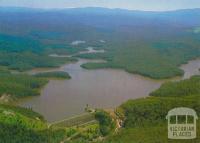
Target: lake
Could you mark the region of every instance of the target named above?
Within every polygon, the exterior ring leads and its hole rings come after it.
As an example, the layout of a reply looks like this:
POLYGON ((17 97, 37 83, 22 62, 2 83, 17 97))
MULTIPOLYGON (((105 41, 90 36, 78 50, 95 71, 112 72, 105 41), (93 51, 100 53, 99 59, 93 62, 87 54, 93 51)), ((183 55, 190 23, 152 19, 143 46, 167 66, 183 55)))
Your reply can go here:
MULTIPOLYGON (((40 96, 28 98, 19 101, 18 105, 25 107, 31 107, 35 111, 40 113, 44 116, 47 121, 51 122, 82 113, 83 113, 87 103, 91 108, 113 108, 130 99, 143 98, 147 97, 150 92, 158 88, 165 80, 155 80, 151 79, 138 75, 128 73, 122 70, 111 69, 89 70, 84 69, 79 66, 84 63, 91 61, 89 60, 79 59, 78 62, 68 64, 56 69, 35 69, 29 72, 32 74, 40 72, 49 71, 65 71, 69 73, 72 79, 68 80, 51 80, 42 90, 40 96)), ((199 74, 200 63, 200 59, 191 61, 187 64, 183 65, 179 68, 184 69, 185 73, 183 77, 178 79, 182 79, 187 78, 193 75, 199 74)), ((92 62, 101 62, 97 60, 92 62)), ((170 80, 178 80, 174 78, 170 80)))

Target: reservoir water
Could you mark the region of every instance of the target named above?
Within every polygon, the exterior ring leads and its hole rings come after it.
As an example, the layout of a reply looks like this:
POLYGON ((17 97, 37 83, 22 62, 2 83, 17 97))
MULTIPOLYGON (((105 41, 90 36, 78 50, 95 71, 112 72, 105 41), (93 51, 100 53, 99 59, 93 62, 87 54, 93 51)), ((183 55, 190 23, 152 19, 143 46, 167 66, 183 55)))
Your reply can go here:
MULTIPOLYGON (((36 69, 28 72, 32 74, 40 72, 49 71, 55 71, 59 70, 68 72, 72 78, 69 80, 51 80, 42 90, 40 96, 33 97, 24 99, 19 101, 18 105, 25 107, 31 107, 35 111, 40 113, 44 116, 46 120, 50 122, 63 119, 64 118, 83 113, 85 108, 86 104, 93 108, 113 108, 130 99, 143 98, 147 97, 150 92, 158 88, 166 80, 155 80, 143 77, 143 76, 128 73, 122 70, 109 69, 91 70, 87 70, 80 67, 80 65, 84 63, 89 62, 89 60, 79 59, 79 61, 75 63, 71 63, 63 66, 58 69, 36 69)), ((181 79, 187 78, 193 75, 200 74, 199 70, 200 66, 200 59, 191 61, 186 64, 179 67, 185 71, 184 75, 181 79)), ((95 62, 100 62, 98 61, 92 61, 95 62)))

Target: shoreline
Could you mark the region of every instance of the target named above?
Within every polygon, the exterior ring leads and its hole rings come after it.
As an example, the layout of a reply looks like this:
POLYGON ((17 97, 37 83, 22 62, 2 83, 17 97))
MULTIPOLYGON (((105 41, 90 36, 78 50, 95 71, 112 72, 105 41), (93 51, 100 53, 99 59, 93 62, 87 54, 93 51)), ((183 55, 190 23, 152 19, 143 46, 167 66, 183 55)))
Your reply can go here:
MULTIPOLYGON (((77 71, 73 71, 74 70, 78 70, 82 69, 82 72, 83 71, 89 74, 92 73, 96 73, 94 72, 100 73, 105 71, 109 73, 116 72, 120 74, 121 73, 128 76, 133 77, 142 81, 153 82, 157 88, 153 88, 152 90, 159 88, 162 83, 169 81, 176 81, 184 79, 183 77, 175 77, 168 79, 163 79, 165 80, 159 79, 153 79, 139 75, 140 74, 134 74, 123 71, 125 70, 117 69, 108 69, 104 70, 104 69, 93 70, 89 70, 83 69, 80 66, 81 64, 89 61, 94 61, 92 60, 79 59, 78 62, 69 63, 64 65, 59 68, 58 69, 62 71, 65 71, 69 73, 70 74, 71 72, 73 73, 75 72, 75 75, 72 74, 72 79, 68 80, 69 81, 64 80, 60 81, 61 80, 50 79, 48 84, 43 88, 40 95, 36 97, 29 97, 25 99, 20 100, 17 104, 23 107, 31 107, 33 106, 31 105, 28 106, 29 102, 33 103, 38 100, 40 99, 44 100, 43 99, 47 98, 47 95, 44 95, 47 89, 51 88, 52 84, 53 85, 57 87, 61 87, 65 88, 67 87, 62 84, 66 82, 68 82, 67 83, 71 81, 76 80, 76 77, 74 80, 74 76, 76 76, 76 72, 79 72, 77 71), (69 72, 68 70, 73 70, 71 71, 69 72), (24 103, 25 105, 21 104, 24 103), (26 103, 28 104, 25 104, 26 103)), ((133 96, 125 100, 122 99, 120 103, 124 103, 125 102, 129 99, 132 99, 145 98, 149 96, 148 94, 143 94, 147 96, 140 97, 142 96, 137 96, 135 97, 133 96)), ((114 108, 121 104, 117 104, 116 106, 113 106, 111 103, 110 106, 107 107, 107 106, 100 107, 100 108, 105 109, 110 108, 114 108)), ((72 116, 75 115, 83 113, 81 112, 78 113, 73 113, 72 116)), ((67 104, 68 103, 64 101, 67 99, 64 99, 63 104, 67 104)), ((75 89, 79 89, 79 85, 76 86, 78 87, 74 87, 75 89)), ((70 116, 63 114, 63 116, 68 117, 66 116, 70 117, 70 116)), ((33 109, 35 110, 36 105, 34 105, 33 109)), ((39 113, 43 115, 44 115, 40 111, 39 113)), ((95 108, 96 107, 92 105, 92 107, 93 107, 95 108)), ((49 121, 49 120, 47 117, 46 119, 49 121)), ((42 72, 45 72, 43 69, 42 72)), ((129 80, 133 80, 135 79, 131 79, 129 80)), ((58 100, 60 99, 57 99, 54 101, 58 100)), ((36 111, 38 112, 38 108, 36 111)), ((83 109, 84 107, 80 108, 83 109)), ((54 93, 49 93, 52 94, 54 93)), ((66 94, 68 95, 67 92, 66 94)), ((50 99, 45 99, 48 100, 50 99)), ((193 59, 192 61, 194 61, 193 59)), ((55 108, 54 110, 56 110, 55 108)), ((76 110, 74 111, 76 112, 76 110)), ((47 116, 43 116, 45 117, 47 116)), ((145 86, 144 87, 145 89, 145 86)), ((50 121, 51 123, 51 120, 50 121)))

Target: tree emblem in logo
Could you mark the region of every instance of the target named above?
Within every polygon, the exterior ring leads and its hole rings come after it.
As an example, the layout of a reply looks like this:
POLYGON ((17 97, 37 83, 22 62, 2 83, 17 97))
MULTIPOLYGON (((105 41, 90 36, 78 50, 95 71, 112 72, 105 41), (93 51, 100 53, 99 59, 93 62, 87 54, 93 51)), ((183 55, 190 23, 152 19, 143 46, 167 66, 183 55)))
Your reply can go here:
POLYGON ((168 138, 171 139, 195 139, 196 137, 196 121, 198 118, 196 113, 193 109, 182 107, 178 108, 175 108, 169 111, 167 116, 166 117, 167 121, 168 119, 168 138))

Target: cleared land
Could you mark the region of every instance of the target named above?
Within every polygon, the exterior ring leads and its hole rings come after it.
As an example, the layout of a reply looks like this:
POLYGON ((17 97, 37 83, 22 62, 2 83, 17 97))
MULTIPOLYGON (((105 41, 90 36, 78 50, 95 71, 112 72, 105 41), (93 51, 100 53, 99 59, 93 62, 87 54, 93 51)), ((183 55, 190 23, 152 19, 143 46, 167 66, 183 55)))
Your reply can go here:
POLYGON ((69 118, 59 121, 51 123, 49 126, 65 127, 69 127, 82 126, 91 124, 96 123, 97 123, 97 119, 96 121, 94 114, 88 113, 84 113, 86 114, 83 114, 69 118))

